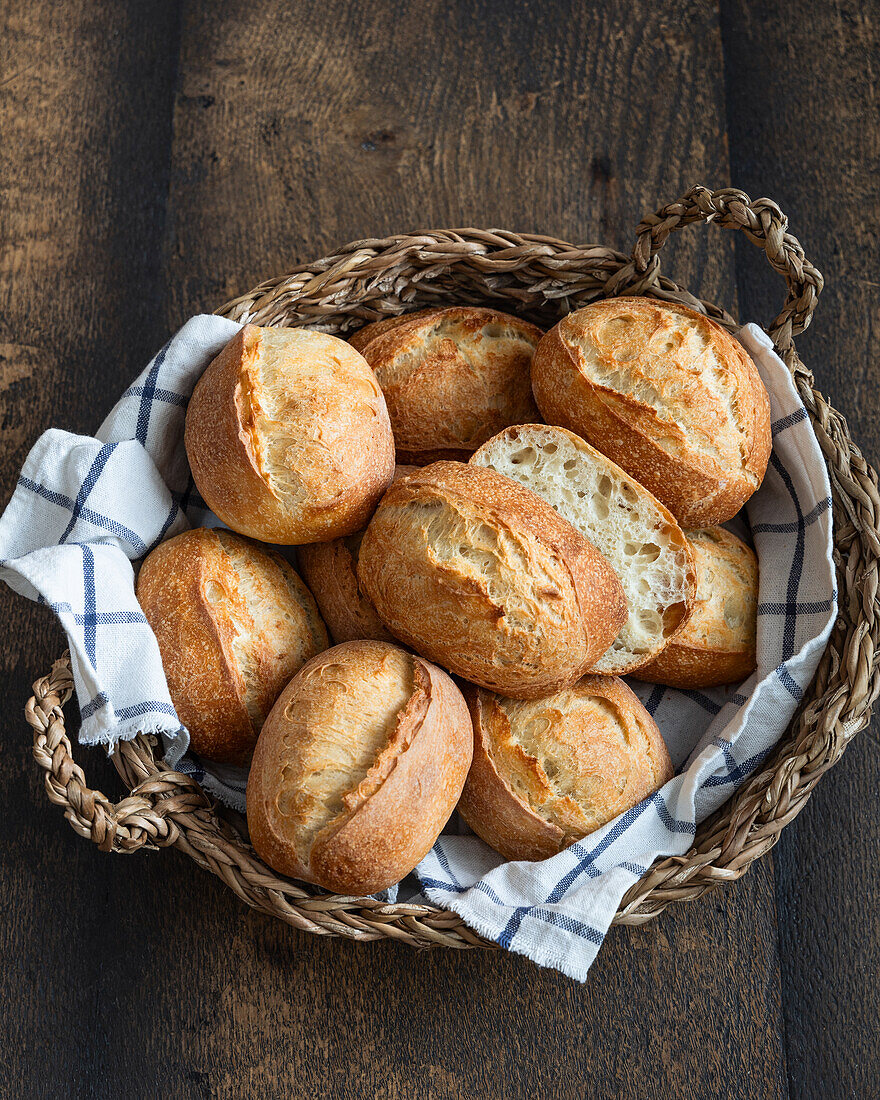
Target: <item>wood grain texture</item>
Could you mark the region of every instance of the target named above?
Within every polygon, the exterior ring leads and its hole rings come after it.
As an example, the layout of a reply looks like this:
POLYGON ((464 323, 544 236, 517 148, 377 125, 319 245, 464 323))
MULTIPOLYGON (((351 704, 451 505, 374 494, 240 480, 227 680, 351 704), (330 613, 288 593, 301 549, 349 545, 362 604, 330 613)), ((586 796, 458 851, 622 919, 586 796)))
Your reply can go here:
MULTIPOLYGON (((231 0, 220 18, 212 5, 190 5, 184 19, 175 124, 169 264, 169 322, 215 304, 302 260, 316 257, 351 239, 434 226, 497 225, 631 248, 632 231, 644 210, 681 193, 699 178, 720 184, 728 176, 719 28, 714 4, 690 0, 678 5, 578 3, 574 0, 511 2, 426 0, 418 4, 308 0, 290 6, 270 0, 231 0), (651 87, 651 109, 632 109, 651 87)), ((722 286, 720 256, 732 254, 732 242, 714 246, 695 235, 676 244, 683 255, 680 267, 711 296, 733 288, 722 286)))
MULTIPOLYGON (((877 59, 880 54, 880 7, 875 3, 836 2, 809 6, 807 15, 777 1, 758 11, 753 4, 735 0, 722 4, 733 182, 753 194, 768 189, 790 216, 792 228, 827 280, 812 327, 797 342, 821 389, 848 418, 853 436, 875 468, 880 460, 880 400, 877 395, 880 348, 880 197, 876 180, 880 161, 880 95, 877 84, 877 59), (791 79, 795 70, 806 79, 791 79)), ((784 832, 775 853, 790 1096, 811 1098, 875 1096, 880 1090, 880 1027, 876 1007, 880 960, 880 922, 875 904, 880 894, 880 827, 875 808, 880 776, 880 723, 875 719, 818 787, 804 813, 784 832)), ((743 315, 767 320, 780 298, 777 281, 746 241, 738 245, 737 266, 743 315)))
MULTIPOLYGON (((83 0, 59 5, 30 1, 0 5, 0 400, 4 443, 0 456, 4 505, 29 446, 47 425, 91 432, 118 396, 121 380, 135 372, 163 340, 158 305, 178 22, 175 8, 165 3, 83 0)), ((99 1096, 110 1078, 105 1022, 119 1010, 120 1001, 101 975, 118 975, 116 960, 128 955, 124 913, 133 907, 153 921, 137 890, 123 891, 126 871, 87 849, 63 822, 39 786, 21 716, 30 681, 63 649, 63 637, 48 611, 22 600, 0 585, 0 613, 7 641, 0 659, 3 707, 0 875, 5 900, 0 943, 0 1000, 4 1006, 4 1038, 0 1045, 0 1093, 25 1097, 99 1096)), ((87 764, 96 781, 118 790, 112 767, 93 753, 87 764)), ((139 995, 137 980, 129 991, 128 1013, 139 995)))
MULTIPOLYGON (((772 76, 780 117, 765 110, 769 75, 793 35, 801 55, 813 58, 809 21, 777 3, 703 3, 488 3, 231 0, 223 5, 75 0, 60 19, 51 4, 12 0, 0 18, 0 130, 17 155, 0 159, 0 404, 9 443, 0 458, 6 495, 29 444, 50 423, 89 432, 167 332, 189 315, 351 238, 434 225, 497 225, 628 247, 640 214, 682 194, 692 183, 737 184, 779 197, 806 243, 839 244, 840 279, 864 277, 864 256, 841 245, 877 246, 868 172, 848 172, 846 195, 834 195, 841 167, 876 149, 877 129, 851 123, 838 135, 840 111, 865 112, 875 11, 830 5, 819 32, 839 48, 855 35, 862 62, 824 48, 808 71, 822 71, 824 107, 781 70, 772 76)), ((644 928, 612 931, 584 987, 504 953, 415 952, 391 943, 360 945, 303 935, 245 909, 228 889, 173 851, 110 860, 74 836, 38 787, 19 704, 62 645, 49 615, 3 590, 0 603, 5 626, 1 875, 4 903, 0 992, 7 1009, 0 1063, 4 1094, 29 1096, 492 1098, 819 1096, 823 1072, 870 1096, 878 1081, 870 970, 876 971, 876 928, 855 937, 876 885, 876 829, 868 823, 876 743, 863 734, 783 840, 778 893, 769 856, 738 885, 672 911, 644 928), (777 942, 782 942, 786 998, 784 1027, 777 942), (849 1034, 835 1056, 827 1029, 849 1034), (777 941, 776 896, 784 924, 777 941)), ((876 444, 876 401, 862 318, 877 305, 868 285, 854 301, 844 289, 827 298, 804 353, 839 364, 825 388, 858 417, 857 433, 876 444)), ((672 276, 736 311, 766 319, 780 298, 776 280, 755 276, 747 248, 710 229, 680 234, 662 260, 672 276)), ((120 788, 109 765, 82 754, 89 774, 111 794, 120 788)))

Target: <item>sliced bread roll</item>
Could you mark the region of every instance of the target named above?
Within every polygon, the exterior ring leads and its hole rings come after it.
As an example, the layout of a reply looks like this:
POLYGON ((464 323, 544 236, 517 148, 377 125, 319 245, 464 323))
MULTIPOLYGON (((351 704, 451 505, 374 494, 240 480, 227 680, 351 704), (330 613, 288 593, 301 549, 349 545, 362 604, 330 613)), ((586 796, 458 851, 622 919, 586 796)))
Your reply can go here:
POLYGON ((475 728, 473 762, 458 807, 463 818, 480 837, 508 860, 538 860, 549 858, 642 801, 671 778, 673 771, 668 751, 654 720, 626 684, 615 677, 586 676, 573 686, 549 696, 522 702, 468 686, 465 693, 475 728))
POLYGON ((583 440, 563 428, 545 425, 518 425, 498 434, 471 457, 470 464, 492 469, 524 485, 550 503, 556 511, 599 549, 616 573, 622 585, 628 608, 627 619, 610 649, 592 666, 592 671, 605 674, 621 674, 634 671, 660 653, 683 626, 693 609, 696 587, 695 563, 687 539, 669 511, 632 477, 583 440))
POLYGON ((756 645, 759 572, 755 554, 745 543, 723 528, 714 527, 704 530, 687 532, 697 566, 697 592, 695 610, 683 629, 659 656, 635 673, 639 679, 685 689, 707 687, 743 681, 757 666, 756 645))
POLYGON ((519 698, 537 697, 574 682, 606 652, 627 617, 622 588, 610 565, 594 545, 539 496, 491 470, 457 462, 437 462, 395 482, 383 498, 361 541, 358 565, 359 584, 390 633, 425 656, 473 683, 519 698))

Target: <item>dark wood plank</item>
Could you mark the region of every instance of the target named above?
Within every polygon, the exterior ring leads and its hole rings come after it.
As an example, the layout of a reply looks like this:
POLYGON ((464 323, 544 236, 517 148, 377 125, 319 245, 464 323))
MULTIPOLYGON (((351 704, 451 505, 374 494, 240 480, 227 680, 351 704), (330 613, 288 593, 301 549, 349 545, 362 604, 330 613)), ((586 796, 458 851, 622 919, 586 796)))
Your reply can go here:
MULTIPOLYGON (((717 13, 712 3, 610 5, 606 4, 426 0, 417 5, 304 2, 291 6, 265 0, 226 4, 222 19, 208 6, 192 11, 183 37, 172 180, 174 222, 168 270, 171 320, 178 320, 351 239, 433 226, 497 225, 631 247, 631 232, 643 212, 682 193, 695 182, 723 185, 728 174, 717 13)), ((721 258, 732 254, 731 241, 711 244, 696 233, 672 244, 672 264, 710 295, 731 297, 734 289, 721 258)))
MULTIPOLYGON (((789 215, 791 228, 827 279, 814 324, 797 343, 824 393, 847 417, 854 437, 875 466, 880 460, 880 405, 877 362, 880 357, 880 195, 877 184, 880 126, 876 65, 880 44, 880 6, 876 3, 836 2, 797 8, 781 3, 726 0, 722 5, 733 182, 753 194, 771 194, 789 215)), ((880 1091, 880 1028, 876 1007, 880 960, 880 926, 875 905, 880 894, 876 792, 880 783, 880 724, 859 735, 839 765, 823 779, 805 811, 784 833, 775 851, 790 1095, 803 1098, 874 1096, 880 1091)), ((780 284, 745 240, 738 250, 739 291, 744 315, 768 321, 783 297, 780 284)))
MULTIPOLYGON (((161 340, 159 262, 164 221, 172 99, 177 55, 177 12, 172 3, 85 0, 58 5, 30 0, 0 5, 0 222, 0 403, 3 431, 0 471, 4 504, 27 449, 47 425, 91 432, 118 395, 121 380, 136 371, 161 340)), ((5 963, 0 974, 4 1040, 0 1045, 0 1091, 9 1096, 93 1096, 101 1094, 105 1053, 102 1019, 118 1010, 101 974, 112 973, 126 936, 116 925, 138 902, 141 880, 135 864, 113 863, 75 836, 39 787, 22 710, 31 682, 63 650, 63 638, 49 613, 17 597, 0 584, 0 614, 5 638, 0 665, 3 686, 0 869, 4 903, 0 947, 5 963)), ((88 772, 120 789, 111 767, 91 753, 88 772)))
MULTIPOLYGON (((264 2, 188 6, 182 29, 163 251, 168 112, 178 35, 172 5, 68 5, 64 26, 46 35, 47 5, 18 6, 1 46, 35 65, 32 85, 0 104, 0 126, 33 150, 0 164, 0 180, 21 211, 8 261, 0 261, 3 339, 15 346, 4 408, 23 429, 4 486, 41 425, 60 422, 88 431, 168 328, 268 275, 364 234, 463 223, 530 229, 626 247, 639 215, 698 182, 728 182, 720 28, 714 4, 491 4, 477 0, 405 6, 337 0, 286 5, 264 2)), ((174 852, 109 860, 75 837, 37 788, 17 705, 6 716, 2 877, 8 912, 2 935, 9 966, 0 981, 9 1012, 0 1068, 20 1095, 307 1096, 426 1098, 785 1096, 772 866, 767 859, 742 883, 639 929, 612 932, 585 987, 505 953, 415 952, 394 944, 359 945, 302 935, 246 910, 226 888, 174 852)), ((3 592, 9 625, 4 672, 23 701, 27 676, 43 670, 60 643, 45 615, 3 592)), ((694 233, 684 237, 669 263, 678 278, 736 309, 732 242, 694 233)), ((88 771, 116 791, 109 769, 90 753, 88 771)))

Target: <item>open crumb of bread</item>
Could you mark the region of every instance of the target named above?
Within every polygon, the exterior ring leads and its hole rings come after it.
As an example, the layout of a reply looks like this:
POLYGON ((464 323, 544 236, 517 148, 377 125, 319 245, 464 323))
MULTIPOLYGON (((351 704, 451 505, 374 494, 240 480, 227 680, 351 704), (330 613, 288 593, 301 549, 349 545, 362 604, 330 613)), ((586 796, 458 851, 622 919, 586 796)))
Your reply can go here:
POLYGON ((628 607, 627 620, 608 652, 593 666, 596 672, 618 674, 634 670, 660 652, 682 626, 694 605, 695 573, 693 557, 686 538, 668 510, 628 474, 580 438, 565 429, 546 425, 522 425, 506 429, 483 446, 470 460, 472 464, 487 467, 521 483, 549 502, 562 517, 589 539, 609 561, 622 584, 628 607))

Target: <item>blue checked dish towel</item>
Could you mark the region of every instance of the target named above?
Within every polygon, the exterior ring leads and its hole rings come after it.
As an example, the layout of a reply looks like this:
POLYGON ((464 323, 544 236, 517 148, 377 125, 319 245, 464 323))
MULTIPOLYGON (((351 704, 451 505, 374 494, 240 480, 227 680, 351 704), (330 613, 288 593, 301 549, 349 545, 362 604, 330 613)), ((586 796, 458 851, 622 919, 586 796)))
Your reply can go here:
MULTIPOLYGON (((682 691, 629 681, 664 733, 676 770, 675 777, 650 798, 553 858, 539 863, 506 862, 455 820, 409 879, 388 894, 389 900, 426 901, 455 911, 479 933, 540 963, 583 981, 625 892, 657 858, 686 853, 697 828, 765 758, 785 730, 817 666, 835 618, 836 596, 832 551, 830 490, 825 466, 806 413, 786 369, 760 328, 747 324, 737 336, 753 358, 770 394, 774 447, 764 484, 749 502, 737 533, 751 534, 760 564, 757 671, 745 684, 703 691, 682 691)), ((162 736, 168 763, 198 778, 209 791, 237 809, 244 809, 245 773, 197 761, 187 750, 189 739, 171 703, 156 641, 134 596, 134 565, 162 540, 192 526, 218 524, 194 492, 183 445, 184 410, 198 376, 240 327, 234 321, 199 315, 182 327, 124 394, 93 438, 49 429, 35 443, 0 523, 0 575, 16 592, 51 606, 66 630, 81 718, 80 742, 109 747, 142 731, 162 736)))

